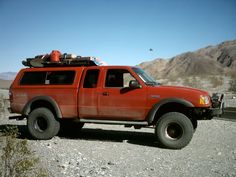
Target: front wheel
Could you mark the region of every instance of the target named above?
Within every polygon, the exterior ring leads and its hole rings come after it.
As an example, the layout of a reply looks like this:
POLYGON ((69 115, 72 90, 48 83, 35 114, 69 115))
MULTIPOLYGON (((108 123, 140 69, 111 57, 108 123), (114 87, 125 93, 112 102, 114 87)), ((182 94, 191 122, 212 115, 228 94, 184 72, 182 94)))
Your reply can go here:
POLYGON ((192 138, 194 131, 194 129, 191 120, 183 114, 182 113, 174 112, 163 114, 157 122, 155 129, 155 133, 160 143, 164 146, 171 149, 180 149, 188 145, 192 138))
POLYGON ((60 127, 60 125, 59 121, 56 120, 54 115, 49 109, 45 108, 37 108, 30 113, 28 118, 27 120, 27 124, 28 130, 30 134, 34 139, 45 140, 50 139, 56 135, 59 131, 60 127))

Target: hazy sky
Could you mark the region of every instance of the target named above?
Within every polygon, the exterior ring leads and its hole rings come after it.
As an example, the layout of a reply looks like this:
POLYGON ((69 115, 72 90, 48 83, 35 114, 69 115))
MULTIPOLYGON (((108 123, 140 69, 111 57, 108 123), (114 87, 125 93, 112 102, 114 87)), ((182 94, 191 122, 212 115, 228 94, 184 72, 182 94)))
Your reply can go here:
POLYGON ((236 0, 37 0, 0 0, 0 72, 13 71, 17 71, 24 66, 20 62, 25 58, 46 53, 50 53, 52 49, 57 49, 64 53, 73 53, 84 56, 95 56, 101 58, 111 65, 135 65, 139 63, 157 58, 167 58, 172 57, 183 52, 192 51, 210 45, 214 45, 227 40, 232 40, 236 39, 236 0), (153 51, 149 51, 150 47, 153 51))

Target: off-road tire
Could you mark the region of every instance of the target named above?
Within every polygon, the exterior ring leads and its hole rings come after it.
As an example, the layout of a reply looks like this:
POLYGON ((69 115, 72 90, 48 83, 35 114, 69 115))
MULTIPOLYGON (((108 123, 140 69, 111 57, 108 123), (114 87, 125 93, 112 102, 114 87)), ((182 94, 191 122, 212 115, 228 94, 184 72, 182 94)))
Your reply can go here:
POLYGON ((183 114, 178 112, 170 112, 161 116, 159 120, 157 122, 155 129, 155 134, 158 140, 164 147, 172 149, 180 149, 188 145, 192 138, 194 131, 193 125, 190 119, 183 114))
POLYGON ((51 139, 53 137, 58 133, 60 129, 60 125, 59 121, 56 120, 54 115, 49 109, 45 108, 37 108, 30 113, 27 120, 27 124, 28 130, 30 134, 34 139, 43 140, 51 139))

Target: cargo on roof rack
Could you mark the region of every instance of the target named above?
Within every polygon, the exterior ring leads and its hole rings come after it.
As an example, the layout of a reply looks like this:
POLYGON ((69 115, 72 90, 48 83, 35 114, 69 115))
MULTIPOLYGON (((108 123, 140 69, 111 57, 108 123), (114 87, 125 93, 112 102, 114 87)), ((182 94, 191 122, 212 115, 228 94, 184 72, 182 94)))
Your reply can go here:
POLYGON ((53 62, 49 60, 38 58, 27 58, 27 59, 22 61, 22 63, 24 66, 31 67, 55 67, 72 66, 96 66, 100 65, 96 60, 96 58, 92 57, 77 57, 79 58, 71 59, 63 59, 57 62, 53 62))
POLYGON ((38 55, 33 58, 27 58, 24 60, 22 62, 23 65, 29 67, 54 67, 73 66, 97 66, 101 65, 101 63, 99 59, 95 57, 87 57, 77 56, 73 54, 66 54, 68 53, 61 54, 60 51, 54 50, 50 53, 52 54, 38 55))

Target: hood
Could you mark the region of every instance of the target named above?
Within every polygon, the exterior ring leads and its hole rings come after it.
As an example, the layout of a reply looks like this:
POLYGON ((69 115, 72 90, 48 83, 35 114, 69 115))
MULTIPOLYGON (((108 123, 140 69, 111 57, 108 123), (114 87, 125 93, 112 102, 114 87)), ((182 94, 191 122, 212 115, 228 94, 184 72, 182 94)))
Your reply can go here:
MULTIPOLYGON (((208 92, 203 90, 188 87, 176 86, 168 86, 160 85, 158 86, 150 87, 148 88, 149 96, 159 98, 159 101, 165 99, 173 98, 180 99, 187 101, 191 103, 196 107, 202 107, 203 105, 200 105, 199 102, 200 96, 205 96, 209 98, 210 101, 210 97, 208 92)), ((211 103, 207 104, 209 105, 204 105, 205 108, 211 105, 211 103)))
POLYGON ((189 92, 194 93, 192 92, 199 94, 209 95, 209 93, 207 91, 195 88, 180 86, 168 86, 163 85, 159 86, 163 89, 165 89, 170 91, 172 90, 174 91, 187 92, 185 93, 189 92))

